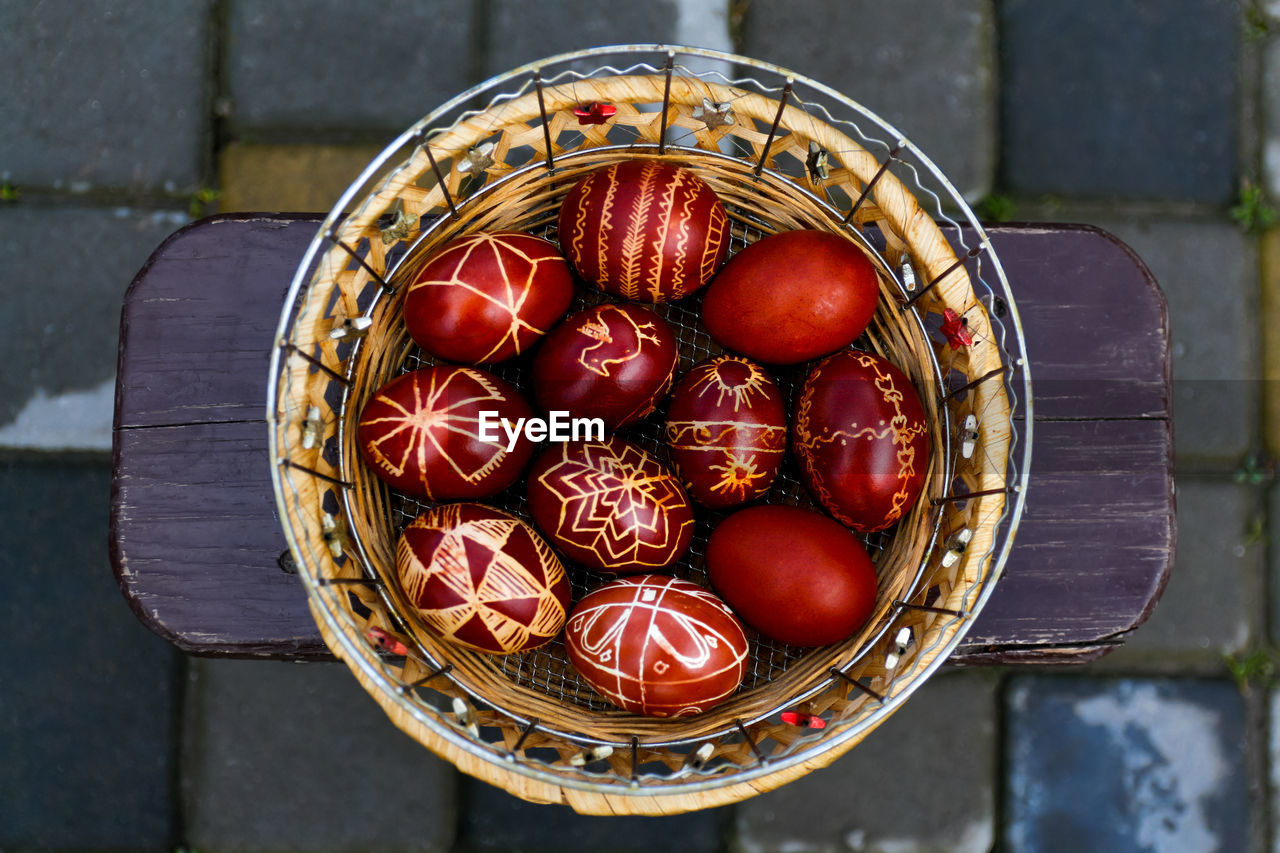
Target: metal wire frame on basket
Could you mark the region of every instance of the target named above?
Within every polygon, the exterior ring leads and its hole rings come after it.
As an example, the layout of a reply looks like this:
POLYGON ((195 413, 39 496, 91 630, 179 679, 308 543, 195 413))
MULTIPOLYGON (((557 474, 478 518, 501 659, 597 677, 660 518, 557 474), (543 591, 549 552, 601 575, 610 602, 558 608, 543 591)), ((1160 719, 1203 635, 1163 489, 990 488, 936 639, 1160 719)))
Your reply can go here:
MULTIPOLYGON (((944 415, 975 388, 1000 378, 1005 394, 1012 399, 1010 420, 1020 407, 1026 434, 1021 466, 1010 450, 1002 478, 1017 494, 1013 502, 1001 501, 999 518, 984 520, 993 530, 988 546, 975 562, 993 569, 964 589, 960 607, 944 607, 928 597, 918 601, 920 580, 930 561, 960 560, 969 541, 957 541, 958 530, 950 530, 941 548, 930 547, 906 593, 892 602, 890 617, 855 658, 829 672, 804 693, 790 697, 770 715, 842 685, 873 700, 863 713, 839 720, 811 714, 792 742, 768 754, 750 731, 762 719, 736 719, 723 730, 686 739, 605 742, 497 708, 488 697, 480 696, 430 653, 406 625, 389 626, 414 647, 393 636, 379 638, 380 650, 358 640, 365 633, 350 614, 352 598, 369 602, 374 595, 394 614, 386 583, 373 569, 364 544, 345 529, 341 510, 352 485, 334 455, 342 440, 343 418, 337 418, 319 459, 328 454, 327 464, 303 465, 291 457, 290 428, 297 415, 278 409, 278 393, 290 385, 289 358, 301 359, 309 372, 322 374, 342 401, 349 393, 361 337, 379 299, 392 295, 403 268, 446 222, 458 222, 461 207, 478 197, 474 192, 456 197, 430 141, 472 118, 496 111, 531 89, 537 96, 544 150, 538 160, 485 183, 481 192, 491 192, 528 169, 556 170, 563 165, 565 153, 555 151, 545 93, 567 81, 595 79, 572 70, 546 76, 545 71, 608 53, 605 49, 572 54, 512 72, 459 96, 406 134, 376 161, 335 207, 335 211, 347 210, 358 192, 405 142, 426 154, 445 208, 430 222, 419 221, 417 239, 400 241, 397 255, 377 258, 378 248, 371 238, 352 246, 343 240, 346 226, 369 206, 372 195, 352 217, 331 214, 299 271, 280 328, 281 348, 273 356, 268 417, 273 426, 270 447, 280 466, 273 471, 283 519, 298 519, 299 484, 286 472, 295 471, 328 487, 327 496, 340 498, 325 509, 323 526, 330 526, 319 539, 343 573, 358 563, 354 576, 324 577, 315 570, 327 557, 316 551, 316 542, 285 525, 322 623, 330 627, 357 673, 404 700, 407 711, 450 743, 487 761, 505 762, 532 777, 543 778, 559 786, 612 790, 658 779, 666 784, 662 792, 705 789, 709 783, 737 783, 804 759, 807 750, 819 746, 827 750, 866 731, 871 717, 901 701, 959 640, 962 632, 950 629, 970 620, 989 593, 990 582, 1003 564, 1022 503, 1029 446, 1030 414, 1029 386, 1017 316, 997 261, 977 221, 945 179, 904 137, 852 102, 812 81, 802 82, 889 133, 892 143, 867 137, 854 122, 841 122, 869 146, 882 148, 886 154, 871 178, 863 182, 860 193, 841 210, 825 189, 819 201, 858 236, 859 217, 883 177, 902 166, 921 193, 933 199, 933 215, 954 231, 963 253, 951 266, 912 289, 915 270, 909 260, 896 265, 892 248, 886 253, 863 239, 897 289, 902 309, 919 315, 924 298, 969 260, 977 266, 976 285, 985 292, 974 301, 994 308, 1001 300, 1014 331, 1010 335, 998 313, 984 309, 992 344, 1009 354, 998 369, 956 383, 935 357, 934 368, 946 392, 938 402, 944 415), (348 272, 367 275, 368 282, 352 305, 347 305, 343 323, 330 332, 336 342, 328 359, 324 347, 301 346, 290 337, 300 303, 316 296, 304 290, 313 262, 327 242, 351 259, 348 272), (936 194, 923 185, 910 157, 922 164, 964 215, 979 240, 973 247, 965 245, 959 224, 946 216, 936 194), (548 762, 530 755, 530 745, 549 732, 583 749, 564 760, 548 762), (931 645, 923 648, 919 637, 891 630, 907 612, 931 614, 943 623, 931 627, 931 645), (446 116, 473 98, 519 81, 516 91, 499 93, 480 110, 461 113, 453 124, 442 128, 428 127, 435 116, 446 116), (481 724, 505 715, 519 730, 516 739, 501 735, 488 742, 480 735, 481 724), (848 675, 861 660, 880 655, 879 689, 872 687, 867 678, 848 675), (655 768, 644 757, 662 748, 684 749, 685 759, 655 768), (731 750, 714 745, 709 756, 705 747, 717 738, 748 747, 736 751, 747 760, 734 762, 731 750), (1000 294, 980 274, 984 254, 995 272, 1000 294), (381 654, 416 662, 405 669, 387 666, 381 654), (450 681, 451 696, 430 689, 450 681), (1023 395, 1018 395, 1013 376, 1021 371, 1023 395), (823 720, 823 728, 812 725, 813 719, 823 720)), ((775 170, 770 157, 788 107, 804 103, 836 123, 822 104, 807 104, 794 94, 797 75, 730 55, 681 48, 681 55, 744 64, 781 76, 782 86, 770 87, 748 79, 729 79, 713 71, 679 76, 720 77, 726 86, 777 94, 777 108, 769 132, 749 164, 755 177, 787 180, 809 191, 839 152, 810 149, 802 175, 787 175, 775 170)), ((639 63, 623 71, 606 66, 597 72, 620 76, 637 71, 662 75, 661 128, 656 143, 594 146, 592 152, 611 150, 633 153, 696 150, 700 156, 731 156, 718 150, 690 149, 668 139, 671 86, 677 70, 675 49, 635 47, 613 50, 618 56, 631 56, 648 50, 666 58, 660 66, 639 63)), ((947 494, 935 497, 931 509, 935 534, 945 515, 986 495, 957 479, 947 494)), ((946 429, 945 473, 949 484, 956 477, 961 453, 971 440, 958 435, 952 451, 952 429, 946 429)), ((468 160, 477 173, 487 153, 470 148, 463 157, 452 156, 457 172, 468 160)), ((727 119, 724 102, 704 102, 703 109, 710 123, 727 119)), ((771 658, 762 677, 774 674, 771 658)), ((304 421, 314 424, 310 407, 304 421)))

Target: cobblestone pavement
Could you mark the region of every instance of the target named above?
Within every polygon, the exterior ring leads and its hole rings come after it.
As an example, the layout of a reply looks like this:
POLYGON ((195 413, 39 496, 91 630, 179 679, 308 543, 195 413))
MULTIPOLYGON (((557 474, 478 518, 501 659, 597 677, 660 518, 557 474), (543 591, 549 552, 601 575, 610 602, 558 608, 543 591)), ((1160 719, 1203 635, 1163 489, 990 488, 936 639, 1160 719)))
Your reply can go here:
POLYGON ((0 502, 10 529, 0 584, 0 850, 228 851, 457 850, 1010 851, 1280 851, 1280 546, 1280 493, 1272 460, 1280 456, 1280 1, 1265 0, 705 0, 386 1, 367 5, 325 0, 0 0, 0 262, 9 317, 0 344, 0 502), (1086 667, 961 670, 940 676, 851 754, 796 783, 737 806, 673 818, 591 819, 524 803, 462 776, 393 729, 340 666, 188 659, 138 625, 112 581, 106 545, 117 318, 125 288, 155 246, 192 217, 225 210, 324 211, 384 143, 431 107, 490 74, 559 50, 626 41, 680 42, 730 49, 793 67, 863 101, 921 144, 987 218, 1091 222, 1114 232, 1147 261, 1169 298, 1174 354, 1179 550, 1171 582, 1154 616, 1121 651, 1086 667))

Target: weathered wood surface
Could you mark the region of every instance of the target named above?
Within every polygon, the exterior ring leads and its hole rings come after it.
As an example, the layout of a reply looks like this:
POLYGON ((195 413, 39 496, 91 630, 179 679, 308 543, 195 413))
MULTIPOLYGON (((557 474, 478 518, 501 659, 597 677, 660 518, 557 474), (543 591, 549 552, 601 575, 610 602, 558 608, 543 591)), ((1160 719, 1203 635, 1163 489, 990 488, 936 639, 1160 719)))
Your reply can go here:
MULTIPOLYGON (((241 214, 204 220, 176 234, 159 249, 129 289, 123 309, 116 420, 111 546, 116 577, 140 620, 181 648, 195 654, 306 657, 325 655, 298 580, 278 567, 285 543, 274 508, 266 455, 265 390, 270 348, 282 297, 319 220, 311 217, 241 214)), ((1032 476, 1027 508, 1004 578, 952 662, 963 664, 1082 661, 1103 655, 1147 617, 1167 579, 1174 543, 1167 326, 1163 297, 1140 262, 1110 235, 1084 226, 997 227, 991 237, 1013 285, 1026 331, 1036 399, 1032 476)))

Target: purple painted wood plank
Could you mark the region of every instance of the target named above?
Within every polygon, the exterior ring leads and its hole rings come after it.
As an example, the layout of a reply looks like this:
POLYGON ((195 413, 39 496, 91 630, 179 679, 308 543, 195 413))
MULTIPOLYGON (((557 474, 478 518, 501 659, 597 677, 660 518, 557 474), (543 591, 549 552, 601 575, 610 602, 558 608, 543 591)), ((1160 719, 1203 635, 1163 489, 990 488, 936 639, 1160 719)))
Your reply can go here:
POLYGON ((993 226, 988 235, 1005 269, 1023 323, 1032 378, 1037 418, 1096 418, 1167 417, 1170 410, 1170 375, 1169 326, 1166 302, 1153 277, 1133 251, 1110 234, 1091 226, 993 226))
POLYGON ((118 583, 139 620, 187 652, 280 656, 326 652, 306 605, 305 593, 297 576, 285 573, 276 562, 287 546, 277 515, 269 475, 264 421, 116 430, 114 438, 114 471, 111 502, 111 556, 118 583))
POLYGON ((305 214, 238 214, 207 218, 179 230, 160 246, 135 278, 125 296, 121 322, 115 426, 126 427, 219 422, 265 418, 266 381, 271 346, 285 292, 320 220, 305 214))
POLYGON ((1006 571, 966 639, 966 646, 1048 645, 1099 641, 1131 630, 1146 620, 1167 582, 1174 553, 1176 527, 1172 477, 1172 440, 1170 422, 1162 419, 1114 421, 1048 421, 1035 424, 1031 483, 1024 515, 1006 571))

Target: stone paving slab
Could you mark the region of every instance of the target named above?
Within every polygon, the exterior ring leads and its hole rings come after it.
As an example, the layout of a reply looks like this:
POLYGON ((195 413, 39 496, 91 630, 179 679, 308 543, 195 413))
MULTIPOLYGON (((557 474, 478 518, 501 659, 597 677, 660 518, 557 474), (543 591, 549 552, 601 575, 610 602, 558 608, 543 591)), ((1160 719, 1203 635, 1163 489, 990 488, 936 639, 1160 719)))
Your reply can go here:
POLYGON ((631 43, 639 44, 675 42, 681 4, 671 0, 639 0, 635 2, 610 4, 589 0, 543 0, 534 4, 520 0, 490 0, 486 66, 488 74, 493 75, 554 54, 604 45, 631 43))
POLYGON ((174 793, 176 680, 174 651, 137 622, 114 583, 106 549, 110 470, 106 462, 65 460, 19 461, 10 457, 0 462, 0 512, 10 533, 0 557, 0 786, 0 850, 173 850, 177 812, 174 793))
POLYGON ((1256 490, 1229 482, 1182 478, 1177 481, 1177 552, 1168 584, 1151 618, 1126 638, 1125 645, 1099 662, 1102 667, 1168 669, 1191 664, 1220 668, 1222 656, 1240 652, 1260 638, 1265 549, 1254 527, 1261 511, 1256 490))
POLYGON ((182 792, 186 842, 191 848, 209 853, 264 851, 306 851, 312 853, 347 851, 449 851, 454 840, 456 812, 456 770, 398 731, 344 665, 192 659, 185 703, 182 792))
MULTIPOLYGON (((1272 200, 1280 200, 1280 37, 1273 36, 1263 48, 1262 98, 1262 147, 1264 171, 1266 178, 1266 185, 1272 200)), ((1280 34, 1280 18, 1271 25, 1273 33, 1280 34)))
MULTIPOLYGON (((1280 813, 1280 690, 1272 689, 1268 694, 1269 774, 1269 811, 1272 818, 1271 824, 1274 829, 1276 818, 1280 813)), ((1273 830, 1270 849, 1274 853, 1280 853, 1280 834, 1273 830)), ((1276 10, 1280 13, 1280 7, 1276 10)))
POLYGON ((1262 309, 1260 317, 1263 381, 1262 395, 1263 401, 1263 434, 1264 446, 1273 458, 1280 458, 1280 226, 1269 230, 1261 239, 1261 297, 1262 309))
MULTIPOLYGON (((1269 556, 1269 564, 1267 568, 1269 585, 1270 623, 1267 630, 1272 645, 1280 647, 1280 484, 1271 486, 1269 506, 1270 511, 1266 531, 1266 545, 1269 556)), ((1280 846, 1280 834, 1276 841, 1280 846)))
POLYGON ((664 850, 682 853, 713 853, 722 849, 721 829, 726 822, 730 808, 712 809, 665 817, 623 816, 582 816, 565 806, 531 804, 470 777, 463 777, 464 808, 458 849, 467 853, 493 853, 516 850, 527 853, 651 853, 664 850))
POLYGON ((996 119, 994 67, 996 63, 992 4, 987 0, 955 0, 943 4, 924 0, 888 3, 871 0, 794 0, 790 2, 755 2, 748 6, 743 25, 742 50, 746 55, 780 64, 818 80, 853 98, 888 120, 932 158, 965 196, 974 200, 990 190, 995 169, 996 119))
POLYGON ((383 149, 381 145, 316 146, 312 145, 256 145, 232 143, 220 153, 220 211, 291 212, 328 212, 347 188, 383 149))
POLYGON ((997 680, 989 673, 959 672, 934 676, 891 717, 851 751, 826 768, 812 772, 790 784, 745 802, 737 812, 734 853, 789 853, 802 850, 814 853, 986 853, 994 842, 997 734, 997 680))
POLYGON ((1241 12, 1234 0, 1168 0, 1155 4, 1137 0, 1009 0, 999 5, 1003 183, 1016 194, 1194 201, 1221 205, 1235 198, 1237 171, 1241 12))
POLYGON ((0 116, 0 176, 19 186, 62 189, 78 193, 97 188, 189 192, 201 183, 209 98, 207 71, 211 68, 209 3, 204 0, 83 0, 71 5, 32 3, 27 0, 0 0, 0 116))
POLYGON ((230 101, 226 108, 231 125, 243 139, 272 135, 293 142, 316 141, 316 132, 330 140, 351 138, 388 141, 442 103, 477 82, 473 61, 474 17, 483 4, 425 0, 382 0, 376 7, 356 8, 343 0, 275 0, 269 3, 234 0, 228 4, 226 72, 230 101))
POLYGON ((0 378, 0 447, 109 450, 120 313, 125 292, 141 266, 166 237, 187 222, 185 213, 153 212, 126 209, 50 208, 22 204, 0 208, 0 269, 7 271, 6 334, 0 336, 0 360, 7 366, 0 378))
POLYGON ((1262 747, 1247 741, 1245 701, 1230 681, 1136 679, 1108 680, 1033 676, 1016 678, 1011 683, 1007 699, 1006 774, 1003 841, 1007 849, 1021 853, 1049 853, 1053 851, 1245 851, 1251 849, 1248 751, 1262 747))
POLYGON ((1257 318, 1259 302, 1256 240, 1228 222, 1132 220, 1097 222, 1132 247, 1151 270, 1168 299, 1172 348, 1175 439, 1180 472, 1188 464, 1230 470, 1256 443, 1259 406, 1260 348, 1257 318))

